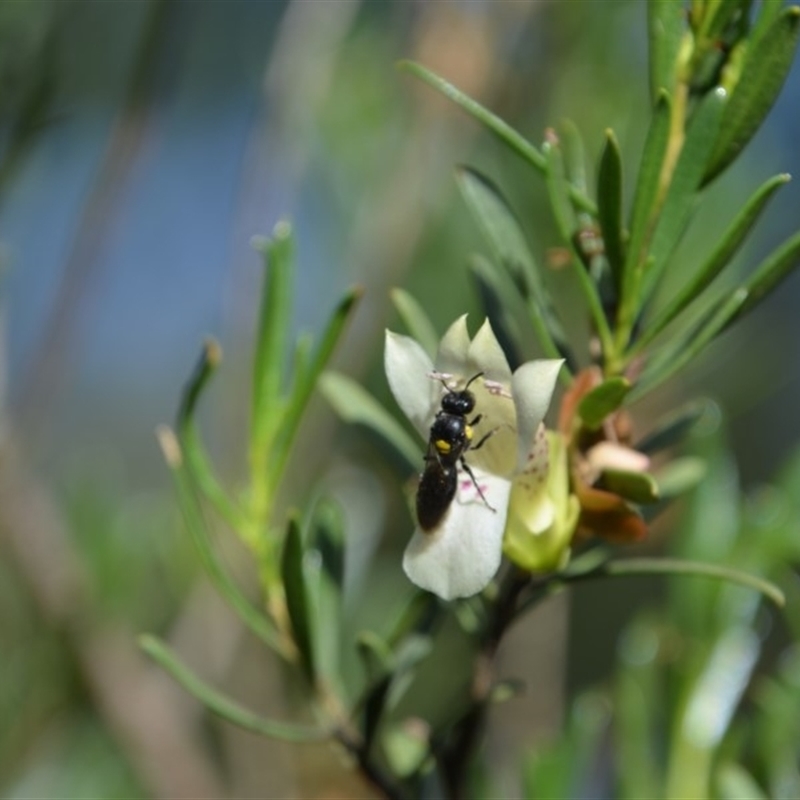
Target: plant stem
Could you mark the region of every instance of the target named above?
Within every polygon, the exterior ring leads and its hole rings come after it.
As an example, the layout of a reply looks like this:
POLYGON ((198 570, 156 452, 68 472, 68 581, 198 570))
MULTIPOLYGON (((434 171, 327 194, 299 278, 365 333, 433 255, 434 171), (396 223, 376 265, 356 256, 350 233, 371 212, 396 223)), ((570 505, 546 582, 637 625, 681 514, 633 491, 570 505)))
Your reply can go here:
POLYGON ((489 616, 481 637, 481 642, 474 664, 471 691, 471 706, 463 717, 454 727, 452 736, 447 745, 438 755, 438 759, 449 800, 463 800, 465 796, 465 784, 468 770, 484 728, 489 699, 494 680, 493 669, 494 658, 503 636, 515 618, 517 605, 520 595, 530 582, 530 575, 516 568, 502 582, 497 599, 489 610, 489 616))

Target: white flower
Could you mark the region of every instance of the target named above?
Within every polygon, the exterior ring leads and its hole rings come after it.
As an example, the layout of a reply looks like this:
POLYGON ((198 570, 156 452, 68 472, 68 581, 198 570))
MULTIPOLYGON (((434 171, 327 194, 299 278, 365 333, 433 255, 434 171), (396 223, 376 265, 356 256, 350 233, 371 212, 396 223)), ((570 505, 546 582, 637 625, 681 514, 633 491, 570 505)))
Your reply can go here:
MULTIPOLYGON (((483 501, 469 476, 460 470, 456 496, 439 524, 431 531, 422 531, 418 525, 406 549, 402 565, 411 581, 447 600, 477 594, 492 580, 500 564, 511 490, 526 497, 525 485, 537 484, 530 479, 547 467, 547 448, 541 446, 540 426, 551 400, 562 360, 542 360, 528 362, 512 373, 487 319, 471 341, 467 329, 465 315, 452 324, 440 343, 434 363, 414 339, 386 331, 385 369, 390 387, 397 403, 426 442, 446 389, 436 375, 444 375, 449 388, 461 389, 475 375, 483 374, 469 386, 476 399, 474 416, 481 415, 481 421, 475 426, 473 442, 478 442, 488 431, 495 431, 480 448, 466 451, 466 459, 487 502, 483 501)), ((555 513, 550 500, 536 489, 531 508, 537 514, 536 527, 548 528, 555 513)))

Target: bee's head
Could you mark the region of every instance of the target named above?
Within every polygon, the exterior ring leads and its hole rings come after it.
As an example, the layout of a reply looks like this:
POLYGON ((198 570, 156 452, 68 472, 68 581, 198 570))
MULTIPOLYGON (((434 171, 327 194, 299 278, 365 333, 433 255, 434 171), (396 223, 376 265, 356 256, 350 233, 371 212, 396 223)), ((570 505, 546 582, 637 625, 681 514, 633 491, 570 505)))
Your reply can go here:
POLYGON ((472 412, 475 407, 475 396, 468 388, 475 380, 483 375, 483 373, 478 373, 471 378, 467 383, 464 389, 460 390, 452 390, 448 389, 447 393, 442 397, 441 406, 444 411, 451 414, 462 415, 466 415, 472 412))

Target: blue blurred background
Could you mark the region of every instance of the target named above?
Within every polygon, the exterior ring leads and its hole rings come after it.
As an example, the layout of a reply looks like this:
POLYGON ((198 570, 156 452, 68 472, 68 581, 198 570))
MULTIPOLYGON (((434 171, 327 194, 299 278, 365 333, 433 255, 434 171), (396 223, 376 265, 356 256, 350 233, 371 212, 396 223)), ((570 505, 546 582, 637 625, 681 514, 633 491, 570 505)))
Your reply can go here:
MULTIPOLYGON (((249 350, 262 266, 249 241, 286 216, 293 220, 299 242, 295 329, 317 331, 344 287, 359 281, 367 290, 337 363, 387 399, 379 368, 382 328, 398 325, 388 300, 388 288, 401 284, 413 292, 441 328, 466 310, 476 325, 482 312, 464 266, 480 242, 455 192, 451 170, 466 161, 493 175, 511 197, 542 262, 557 239, 540 181, 448 104, 393 68, 399 58, 413 58, 440 72, 535 140, 564 116, 577 122, 593 164, 608 126, 615 129, 631 176, 643 141, 647 108, 644 2, 424 0, 151 1, 3 0, 0 4, 0 108, 5 159, 0 187, 4 436, 3 535, 0 539, 0 791, 12 797, 260 796, 258 786, 297 794, 297 777, 285 763, 289 750, 202 722, 202 716, 139 660, 128 637, 145 628, 170 629, 220 683, 244 675, 263 705, 272 709, 281 692, 278 670, 225 630, 229 622, 201 581, 172 506, 169 481, 152 431, 169 419, 205 335, 221 339, 227 358, 206 418, 212 449, 232 483, 241 472, 241 426, 246 414, 249 350), (41 115, 15 148, 13 127, 38 97, 41 115), (185 758, 166 758, 152 744, 159 736, 185 758)), ((723 403, 744 480, 751 484, 768 478, 796 443, 796 410, 800 397, 798 283, 796 276, 658 402, 666 409, 682 394, 711 393, 723 403)), ((796 65, 770 118, 735 169, 712 188, 712 199, 684 247, 687 265, 704 241, 704 227, 725 225, 751 188, 776 171, 800 173, 800 69, 796 65)), ((378 471, 383 494, 397 493, 397 480, 363 432, 334 432, 332 415, 319 403, 301 449, 332 442, 313 469, 334 483, 354 468, 378 471)), ((785 187, 747 248, 745 270, 797 227, 800 186, 785 187)), ((623 609, 610 597, 607 621, 574 647, 575 684, 601 677, 623 609)), ((362 789, 343 782, 331 756, 316 753, 321 778, 300 780, 304 796, 345 797, 362 789)), ((569 317, 569 282, 559 273, 552 277, 569 317)), ((555 695, 564 689, 560 659, 556 662, 555 695)), ((542 712, 545 728, 559 717, 542 712)))

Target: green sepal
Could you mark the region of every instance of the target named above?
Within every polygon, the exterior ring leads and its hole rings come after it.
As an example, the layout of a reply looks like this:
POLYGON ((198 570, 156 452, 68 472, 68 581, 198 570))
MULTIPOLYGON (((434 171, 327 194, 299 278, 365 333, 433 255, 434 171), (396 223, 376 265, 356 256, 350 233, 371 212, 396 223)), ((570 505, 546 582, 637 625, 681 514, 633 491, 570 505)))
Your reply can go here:
POLYGON ((683 3, 672 0, 650 0, 647 4, 648 24, 650 89, 653 102, 657 102, 660 90, 674 91, 677 75, 677 63, 685 28, 685 11, 683 3))
POLYGON ((190 693, 211 711, 227 721, 252 732, 282 741, 297 743, 322 741, 331 737, 332 733, 318 728, 266 719, 247 710, 209 685, 183 664, 165 643, 152 635, 141 635, 139 639, 139 645, 143 651, 168 672, 190 693))
POLYGON ((578 406, 578 413, 585 427, 591 430, 599 428, 608 416, 619 408, 633 385, 625 377, 617 376, 608 379, 593 389, 582 398, 578 406))
POLYGON ((727 106, 712 157, 705 172, 704 183, 709 182, 721 172, 736 158, 758 129, 775 102, 792 65, 800 32, 800 6, 791 6, 784 9, 761 33, 750 40, 742 68, 727 106))
POLYGON ((305 549, 299 523, 295 516, 291 516, 288 521, 281 557, 281 576, 286 599, 286 606, 294 639, 306 677, 312 685, 315 680, 314 624, 304 564, 305 549))
POLYGON ((759 218, 775 191, 790 180, 789 174, 780 174, 769 179, 754 193, 729 226, 710 255, 683 286, 671 301, 660 311, 648 326, 639 343, 640 347, 653 339, 695 299, 708 287, 727 265, 759 218))
POLYGON ((604 146, 599 165, 597 183, 598 205, 598 216, 607 258, 617 295, 622 291, 625 256, 623 238, 623 183, 622 162, 618 144, 613 131, 608 128, 604 146))
POLYGON ((644 505, 655 503, 660 499, 660 493, 658 485, 654 477, 648 473, 640 472, 632 472, 624 470, 607 469, 602 472, 599 483, 600 487, 620 496, 629 501, 637 504, 644 505))
POLYGON ((321 377, 319 383, 319 391, 344 421, 351 423, 359 423, 365 425, 383 437, 411 466, 416 467, 421 463, 423 453, 421 445, 409 435, 399 422, 371 395, 357 383, 343 374, 328 370, 321 377))
POLYGON ((643 297, 648 298, 663 274, 670 256, 678 243, 694 211, 694 201, 720 130, 720 125, 728 98, 724 89, 718 88, 706 95, 693 115, 679 156, 651 239, 649 251, 654 260, 654 265, 644 277, 643 297))
POLYGON ((411 336, 419 343, 431 358, 435 356, 439 343, 439 339, 435 327, 418 301, 408 292, 400 288, 393 288, 390 293, 391 300, 411 336))

